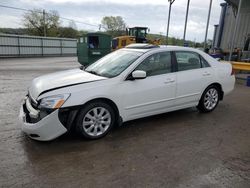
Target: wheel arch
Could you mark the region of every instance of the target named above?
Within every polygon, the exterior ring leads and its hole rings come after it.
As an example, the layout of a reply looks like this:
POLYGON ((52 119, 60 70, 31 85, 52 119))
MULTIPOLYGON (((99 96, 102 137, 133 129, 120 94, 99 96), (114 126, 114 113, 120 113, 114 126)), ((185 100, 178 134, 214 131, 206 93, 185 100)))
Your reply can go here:
POLYGON ((197 107, 201 113, 202 112, 205 113, 213 111, 215 109, 219 102, 219 100, 222 100, 223 98, 224 92, 223 92, 221 84, 220 84, 216 82, 212 83, 205 88, 201 96, 198 104, 197 107), (214 106, 211 108, 209 108, 205 107, 204 102, 204 98, 206 94, 207 91, 213 87, 214 89, 215 87, 217 91, 218 89, 218 97, 219 97, 217 101, 216 102, 215 106, 214 106))
POLYGON ((118 108, 114 101, 113 101, 110 99, 103 97, 99 97, 101 98, 95 98, 88 101, 80 105, 72 107, 68 107, 60 109, 59 112, 59 118, 62 124, 69 130, 73 127, 75 126, 73 125, 75 121, 76 120, 80 110, 82 108, 88 104, 93 102, 97 102, 99 101, 104 102, 111 106, 115 113, 116 120, 115 118, 115 120, 118 125, 121 125, 123 121, 118 108), (62 119, 63 115, 62 115, 64 111, 68 112, 67 115, 70 115, 64 120, 62 119), (69 116, 71 115, 72 117, 69 116))
POLYGON ((104 102, 108 104, 114 109, 116 116, 117 117, 121 116, 120 115, 119 110, 117 106, 114 101, 113 101, 110 99, 103 97, 98 98, 92 99, 81 105, 82 106, 84 106, 90 103, 99 101, 104 102))
POLYGON ((203 94, 204 92, 208 87, 215 86, 218 88, 220 93, 219 94, 219 100, 223 100, 224 94, 223 89, 221 84, 217 82, 213 82, 215 83, 212 83, 206 87, 204 91, 203 90, 203 94))

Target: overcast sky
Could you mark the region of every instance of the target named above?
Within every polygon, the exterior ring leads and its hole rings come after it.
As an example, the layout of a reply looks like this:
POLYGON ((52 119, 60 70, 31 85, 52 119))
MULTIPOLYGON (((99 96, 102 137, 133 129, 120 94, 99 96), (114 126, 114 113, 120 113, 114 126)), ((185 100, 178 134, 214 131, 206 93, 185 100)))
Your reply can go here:
MULTIPOLYGON (((107 16, 122 16, 129 27, 134 26, 146 26, 150 28, 150 33, 162 34, 166 35, 166 29, 169 5, 168 0, 92 0, 0 0, 1 5, 13 6, 26 9, 41 8, 48 10, 56 10, 59 12, 60 16, 96 25, 100 24, 102 17, 107 16)), ((203 41, 205 30, 209 4, 209 0, 190 0, 190 5, 187 29, 186 39, 199 41, 203 41)), ((173 4, 171 18, 169 35, 181 38, 183 37, 184 24, 187 0, 176 0, 173 4)), ((0 7, 0 27, 22 27, 22 18, 23 12, 21 11, 8 9, 0 7)), ((221 8, 219 3, 225 2, 222 0, 213 0, 209 29, 208 38, 212 39, 214 27, 214 24, 218 24, 221 8)), ((98 30, 98 28, 76 23, 78 29, 93 30, 98 30)), ((69 21, 63 21, 63 25, 67 26, 69 21)))

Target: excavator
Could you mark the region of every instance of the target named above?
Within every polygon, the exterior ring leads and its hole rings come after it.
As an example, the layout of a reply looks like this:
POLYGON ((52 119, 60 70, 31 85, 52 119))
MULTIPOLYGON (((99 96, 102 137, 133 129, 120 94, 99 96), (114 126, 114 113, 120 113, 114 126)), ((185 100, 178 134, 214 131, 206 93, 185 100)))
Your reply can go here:
POLYGON ((148 43, 156 45, 160 45, 161 42, 160 39, 151 40, 146 38, 147 36, 147 31, 150 29, 146 27, 133 27, 131 28, 127 28, 126 30, 126 34, 125 36, 121 36, 113 38, 112 41, 112 51, 122 48, 130 44, 137 43, 148 43))

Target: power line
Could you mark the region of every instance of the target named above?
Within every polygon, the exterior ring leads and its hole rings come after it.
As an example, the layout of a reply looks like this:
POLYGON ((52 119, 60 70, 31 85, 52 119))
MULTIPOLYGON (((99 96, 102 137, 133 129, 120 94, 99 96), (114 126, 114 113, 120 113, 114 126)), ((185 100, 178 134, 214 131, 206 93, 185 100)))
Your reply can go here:
POLYGON ((88 26, 99 27, 99 25, 90 24, 85 22, 78 21, 73 19, 62 17, 59 18, 70 21, 73 21, 77 23, 88 25, 88 26))
POLYGON ((15 7, 3 5, 0 5, 0 7, 6 8, 19 10, 26 11, 32 11, 27 9, 15 7))
MULTIPOLYGON (((13 9, 18 10, 30 12, 37 12, 43 14, 43 11, 35 10, 31 10, 17 7, 2 5, 0 3, 0 7, 5 8, 13 9)), ((93 27, 100 27, 100 25, 96 25, 80 21, 72 19, 59 16, 60 19, 68 20, 69 21, 73 21, 77 23, 87 25, 93 27)), ((49 15, 51 14, 47 12, 45 14, 49 15)))

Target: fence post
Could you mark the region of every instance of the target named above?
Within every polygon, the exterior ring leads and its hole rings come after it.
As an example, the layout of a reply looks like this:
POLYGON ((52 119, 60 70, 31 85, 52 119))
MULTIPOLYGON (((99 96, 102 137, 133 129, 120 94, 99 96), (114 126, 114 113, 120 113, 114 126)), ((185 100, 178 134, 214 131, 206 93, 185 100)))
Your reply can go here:
POLYGON ((63 46, 62 43, 63 45, 62 39, 60 39, 60 44, 61 52, 61 56, 63 55, 62 46, 63 46))
POLYGON ((43 41, 43 38, 39 38, 41 39, 41 44, 42 56, 44 56, 43 41))
POLYGON ((20 49, 20 36, 17 36, 18 48, 18 56, 20 57, 21 56, 20 49))

